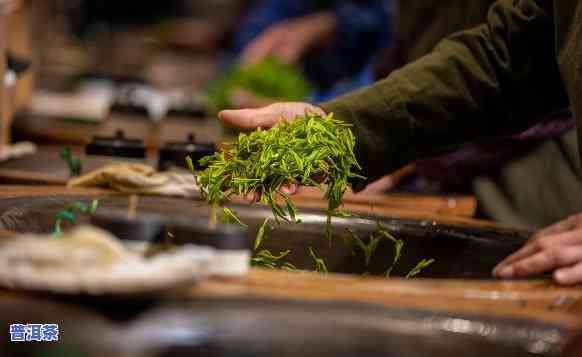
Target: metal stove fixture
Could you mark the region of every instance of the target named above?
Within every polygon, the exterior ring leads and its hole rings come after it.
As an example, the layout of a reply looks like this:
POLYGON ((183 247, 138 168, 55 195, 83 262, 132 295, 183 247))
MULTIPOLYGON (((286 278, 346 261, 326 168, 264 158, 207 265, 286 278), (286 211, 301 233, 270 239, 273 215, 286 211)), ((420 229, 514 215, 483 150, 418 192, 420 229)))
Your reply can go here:
POLYGON ((86 146, 86 154, 88 155, 121 157, 142 159, 146 157, 146 149, 143 140, 126 138, 125 134, 122 130, 118 130, 113 137, 99 136, 94 136, 92 142, 86 146))
POLYGON ((185 142, 168 142, 159 150, 159 159, 158 168, 161 172, 167 170, 174 166, 187 168, 186 159, 189 156, 192 160, 196 169, 199 170, 205 169, 197 162, 203 157, 214 154, 217 150, 216 144, 210 143, 198 143, 195 138, 194 134, 190 133, 185 142))

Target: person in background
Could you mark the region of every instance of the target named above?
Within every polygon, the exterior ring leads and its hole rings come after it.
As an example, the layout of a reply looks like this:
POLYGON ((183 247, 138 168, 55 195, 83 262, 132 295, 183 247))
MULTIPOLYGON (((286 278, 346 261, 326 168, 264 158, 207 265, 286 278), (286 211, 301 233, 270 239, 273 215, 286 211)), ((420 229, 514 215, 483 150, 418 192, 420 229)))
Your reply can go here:
MULTIPOLYGON (((539 123, 542 118, 555 111, 570 106, 578 124, 578 132, 582 134, 582 81, 580 77, 582 66, 582 1, 518 0, 499 0, 492 6, 485 24, 454 34, 442 42, 431 52, 373 85, 317 106, 305 103, 279 103, 258 109, 229 110, 219 113, 225 123, 247 129, 272 127, 280 120, 290 120, 308 110, 322 114, 332 112, 352 124, 357 140, 356 154, 367 182, 354 181, 351 186, 358 191, 368 183, 415 159, 437 155, 477 138, 519 133, 539 123)), ((577 214, 538 232, 526 245, 499 264, 493 273, 500 278, 518 278, 550 271, 557 282, 563 284, 582 284, 582 214, 577 214)), ((582 178, 580 166, 581 139, 578 133, 578 151, 565 150, 577 159, 561 169, 576 173, 570 187, 562 188, 571 194, 567 198, 575 207, 582 202, 582 178)), ((539 186, 539 206, 545 206, 544 186, 539 186)), ((289 193, 297 188, 288 188, 289 193)), ((542 168, 541 175, 548 169, 542 168)))
MULTIPOLYGON (((303 68, 306 78, 315 85, 315 96, 321 96, 339 83, 350 79, 365 80, 362 84, 369 84, 371 80, 364 79, 362 72, 376 53, 383 48, 389 46, 392 37, 391 24, 393 10, 391 0, 259 0, 251 7, 233 39, 233 51, 242 65, 256 64, 266 57, 273 57, 285 63, 299 65, 303 68)), ((238 93, 239 99, 245 98, 244 93, 238 93)))

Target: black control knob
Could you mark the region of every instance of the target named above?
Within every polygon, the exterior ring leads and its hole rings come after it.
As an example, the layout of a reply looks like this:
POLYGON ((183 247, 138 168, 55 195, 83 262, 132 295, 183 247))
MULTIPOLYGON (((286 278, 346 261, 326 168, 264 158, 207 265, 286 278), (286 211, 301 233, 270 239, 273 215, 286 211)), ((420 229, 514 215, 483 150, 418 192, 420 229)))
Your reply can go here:
POLYGON ((122 130, 118 130, 113 137, 99 136, 94 136, 92 142, 86 146, 86 155, 111 156, 116 157, 135 158, 142 159, 146 157, 146 149, 142 140, 126 138, 124 133, 122 130))
POLYGON ((158 168, 161 172, 167 170, 174 166, 187 168, 186 157, 190 157, 194 164, 195 169, 199 170, 204 169, 199 163, 199 160, 204 157, 215 153, 217 149, 215 144, 211 143, 197 143, 193 134, 192 133, 188 135, 187 141, 181 142, 168 142, 159 150, 159 157, 158 168))

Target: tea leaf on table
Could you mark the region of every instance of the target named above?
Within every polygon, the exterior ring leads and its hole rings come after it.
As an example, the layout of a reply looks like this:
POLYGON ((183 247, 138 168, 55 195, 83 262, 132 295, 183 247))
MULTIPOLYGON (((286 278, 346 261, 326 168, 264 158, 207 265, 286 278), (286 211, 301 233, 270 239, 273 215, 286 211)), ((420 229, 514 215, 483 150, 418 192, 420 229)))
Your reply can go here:
POLYGON ((281 267, 282 270, 284 270, 292 272, 296 272, 298 269, 292 264, 288 262, 285 262, 281 267))
POLYGON ((82 163, 80 159, 73 157, 71 147, 63 147, 60 151, 60 155, 61 159, 65 161, 69 169, 69 173, 70 177, 80 176, 82 171, 82 163))
POLYGON ((242 222, 234 212, 230 209, 226 207, 223 207, 223 209, 221 217, 221 223, 226 224, 237 224, 243 227, 247 227, 247 225, 242 222))
POLYGON ((391 266, 387 270, 385 274, 386 277, 390 277, 393 270, 401 258, 402 252, 404 245, 404 241, 401 239, 397 239, 380 224, 379 225, 380 229, 376 231, 376 235, 385 238, 394 243, 394 257, 391 266))
POLYGON ((374 235, 370 233, 368 244, 364 243, 362 239, 360 239, 354 231, 348 228, 347 229, 356 245, 363 251, 365 258, 365 266, 368 267, 370 263, 371 259, 375 252, 381 239, 381 238, 374 235))
POLYGON ((269 219, 270 218, 266 218, 263 222, 261 226, 259 228, 256 235, 254 243, 254 248, 252 248, 256 251, 261 245, 264 239, 266 234, 266 230, 269 219))
POLYGON ((54 230, 53 234, 56 238, 62 234, 62 223, 66 221, 66 222, 73 223, 76 221, 76 215, 74 211, 75 210, 82 214, 89 215, 94 215, 98 207, 99 201, 100 200, 94 199, 89 206, 88 206, 82 202, 77 201, 72 203, 64 209, 57 213, 55 217, 54 230))
POLYGON ((433 264, 435 261, 434 259, 426 260, 428 259, 424 259, 418 263, 406 276, 407 279, 410 278, 417 276, 419 274, 425 269, 429 266, 433 264))
POLYGON ((328 273, 328 271, 327 267, 323 258, 318 255, 314 248, 310 247, 308 247, 309 254, 310 254, 314 261, 315 265, 315 271, 319 273, 324 273, 324 274, 328 273))
POLYGON ((189 169, 192 173, 195 173, 195 169, 193 161, 191 157, 190 156, 186 156, 185 160, 187 165, 189 169))
POLYGON ((273 255, 270 251, 263 249, 251 259, 251 266, 258 267, 262 267, 267 268, 276 269, 278 261, 282 259, 287 256, 291 252, 288 250, 279 253, 279 255, 273 255))

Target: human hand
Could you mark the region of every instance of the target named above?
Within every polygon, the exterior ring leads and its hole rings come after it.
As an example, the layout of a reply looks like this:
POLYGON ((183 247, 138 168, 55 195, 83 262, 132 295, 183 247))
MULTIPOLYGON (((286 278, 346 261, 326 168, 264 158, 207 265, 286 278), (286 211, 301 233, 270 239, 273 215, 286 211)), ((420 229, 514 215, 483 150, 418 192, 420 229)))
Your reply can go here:
POLYGON ((254 109, 226 110, 221 111, 218 115, 220 119, 226 124, 233 127, 245 130, 253 130, 259 128, 270 128, 275 126, 282 120, 291 121, 297 117, 310 113, 325 115, 324 111, 320 108, 307 103, 295 102, 288 102, 286 103, 277 103, 266 106, 262 108, 254 109))
POLYGON ((308 51, 318 45, 326 43, 332 38, 336 31, 337 24, 335 15, 330 12, 322 12, 282 22, 272 26, 266 30, 244 49, 241 58, 241 62, 247 65, 256 64, 268 56, 272 56, 287 64, 294 64, 299 62, 308 51))
MULTIPOLYGON (((325 115, 324 111, 320 108, 307 103, 293 102, 287 103, 276 103, 262 108, 256 109, 227 110, 221 111, 218 115, 220 120, 230 126, 246 130, 253 130, 259 128, 263 128, 267 129, 275 126, 282 120, 290 121, 294 119, 298 116, 302 116, 309 112, 316 114, 325 115)), ((297 185, 288 185, 281 187, 281 192, 290 195, 295 194, 298 190, 297 185)), ((248 201, 256 201, 258 198, 256 194, 246 196, 248 201)))
POLYGON ((516 252, 508 257, 495 268, 493 274, 500 278, 520 278, 553 270, 553 278, 557 283, 568 285, 582 283, 582 214, 577 214, 544 229, 537 233, 529 242, 516 252))

